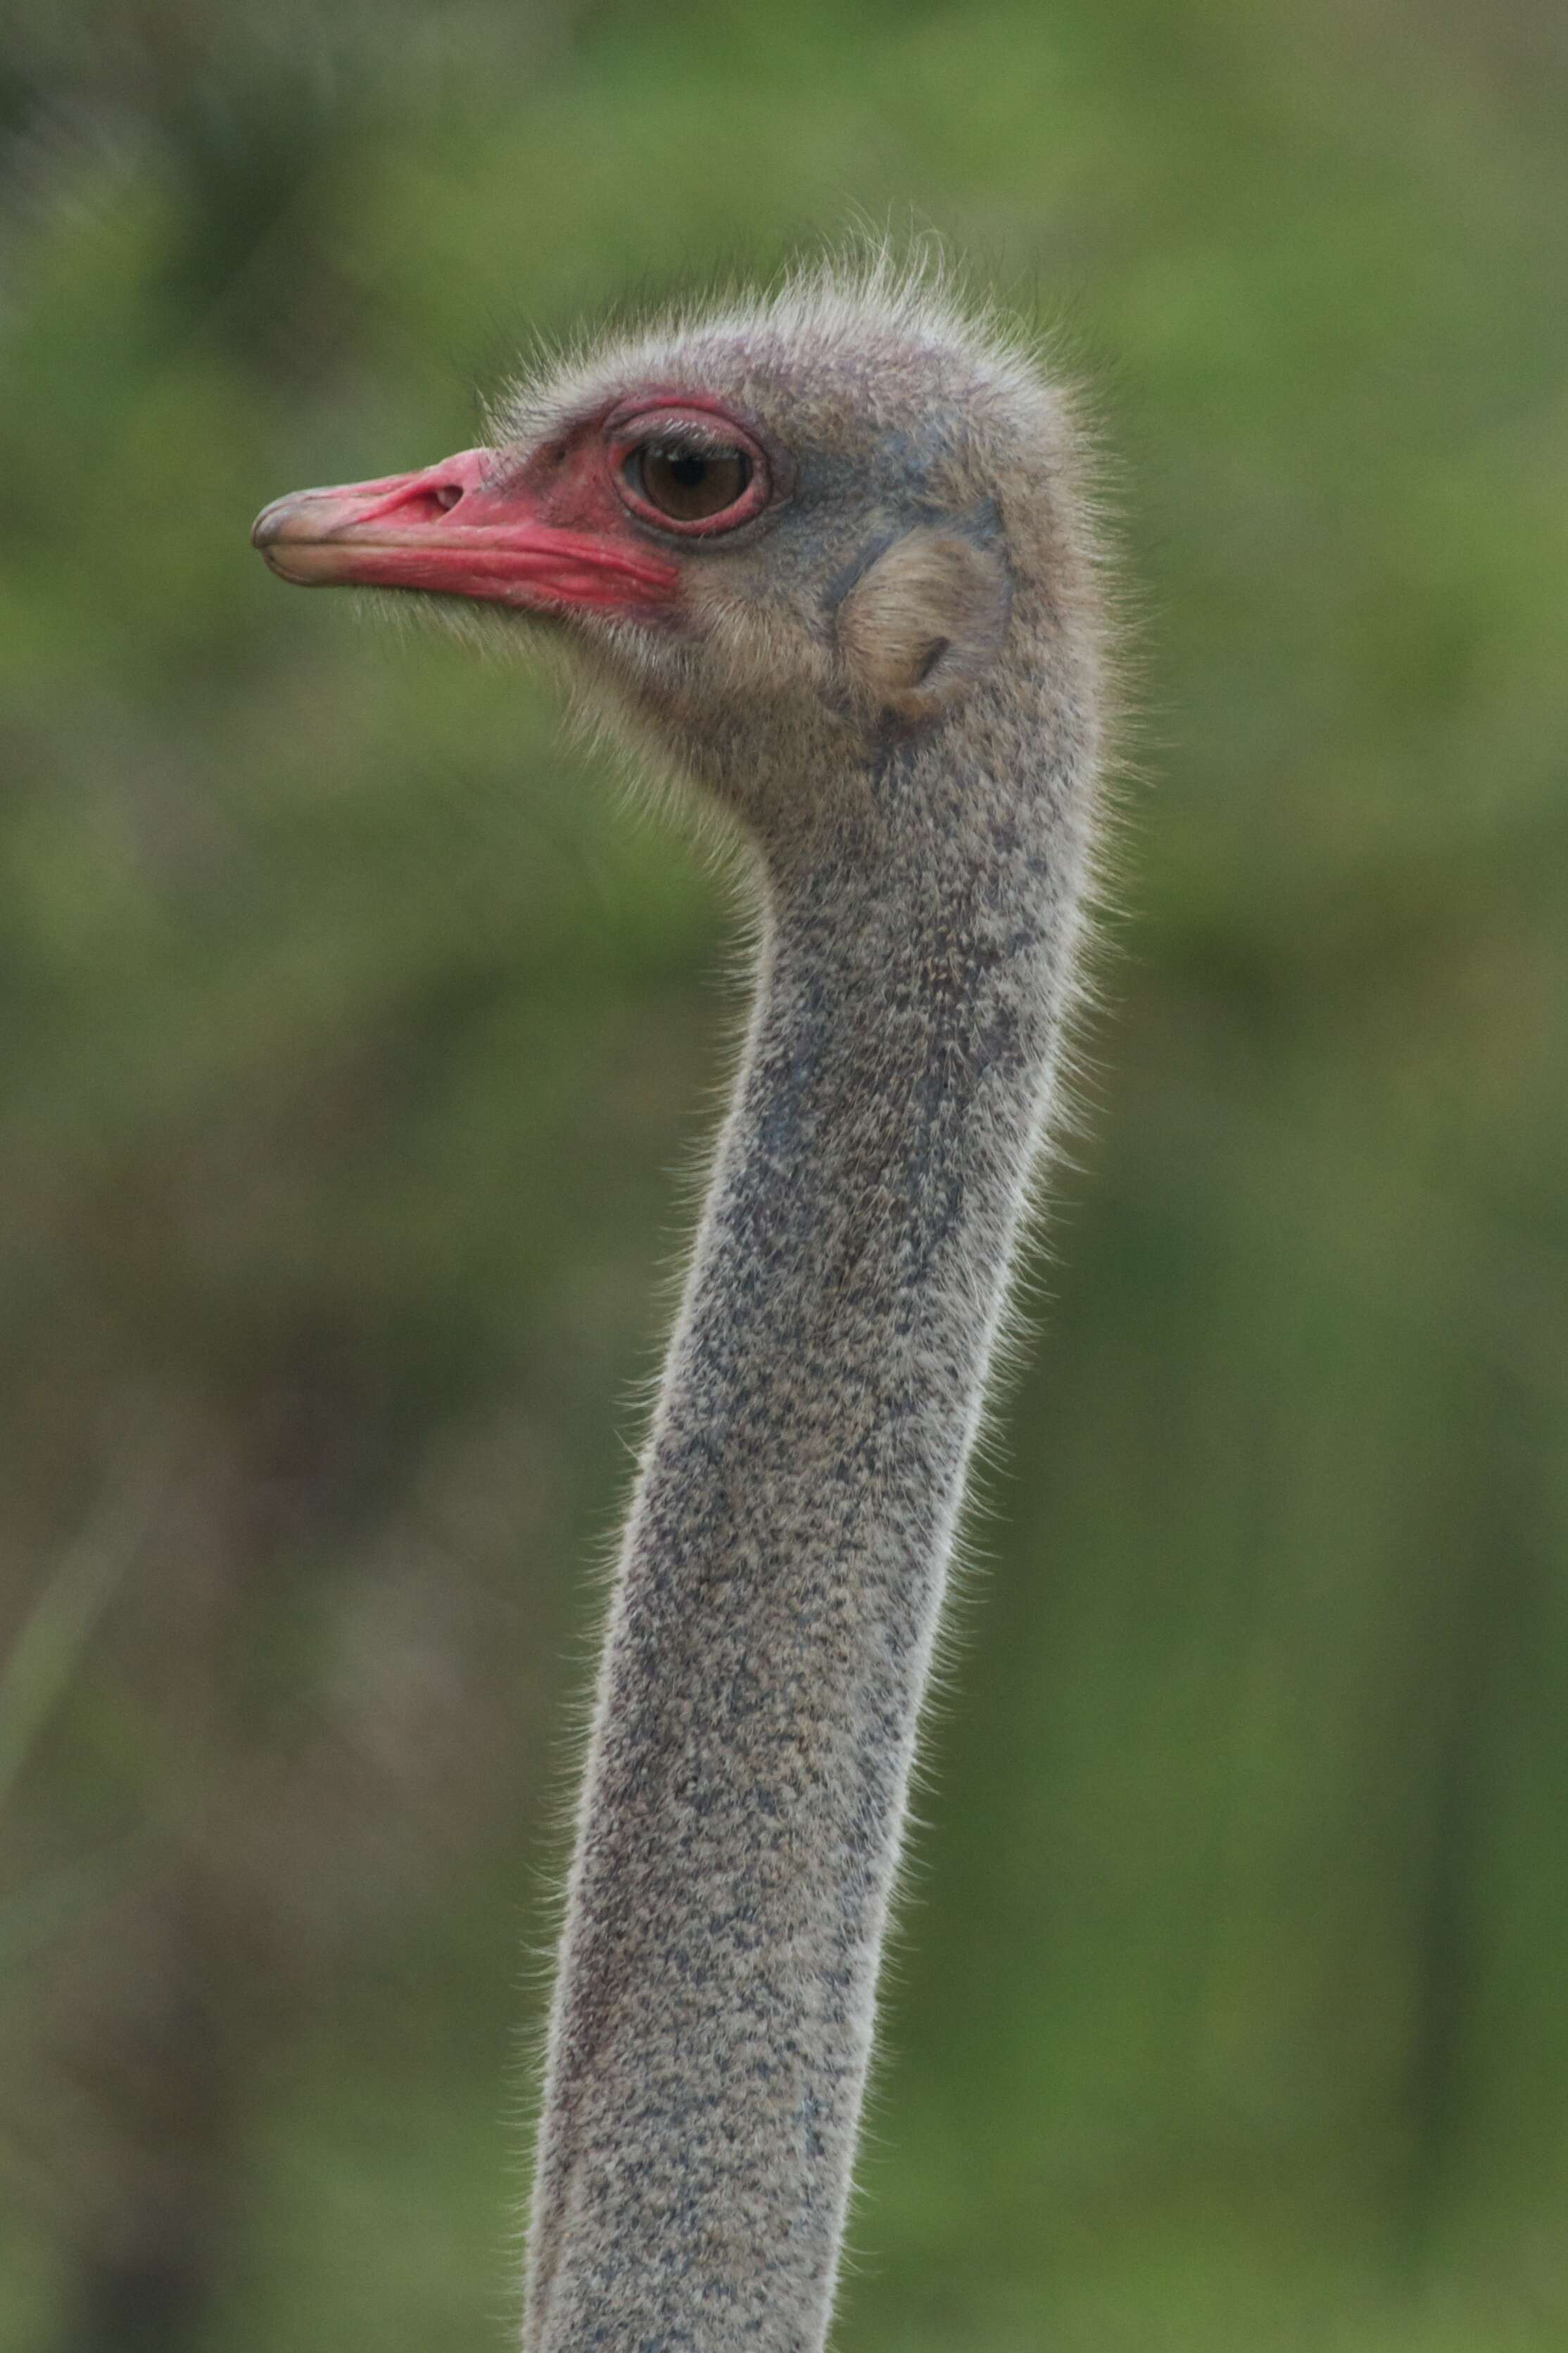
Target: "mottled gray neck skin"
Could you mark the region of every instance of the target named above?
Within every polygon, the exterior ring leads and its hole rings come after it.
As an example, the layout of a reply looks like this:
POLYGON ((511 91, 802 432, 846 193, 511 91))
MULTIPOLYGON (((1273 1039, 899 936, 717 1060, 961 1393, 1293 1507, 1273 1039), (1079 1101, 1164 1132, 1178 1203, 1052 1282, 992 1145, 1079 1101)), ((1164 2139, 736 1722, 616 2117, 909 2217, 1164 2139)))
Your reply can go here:
POLYGON ((1089 755, 1059 708, 1032 737, 1036 777, 1017 776, 1023 712, 980 712, 964 741, 994 744, 998 774, 950 774, 941 741, 865 767, 833 840, 773 860, 752 1019, 626 1534, 598 1697, 552 2031, 531 2243, 526 2353, 816 2353, 826 2336, 872 2031, 876 1981, 919 1711, 1030 1159, 1041 1130, 1077 923, 1089 755))

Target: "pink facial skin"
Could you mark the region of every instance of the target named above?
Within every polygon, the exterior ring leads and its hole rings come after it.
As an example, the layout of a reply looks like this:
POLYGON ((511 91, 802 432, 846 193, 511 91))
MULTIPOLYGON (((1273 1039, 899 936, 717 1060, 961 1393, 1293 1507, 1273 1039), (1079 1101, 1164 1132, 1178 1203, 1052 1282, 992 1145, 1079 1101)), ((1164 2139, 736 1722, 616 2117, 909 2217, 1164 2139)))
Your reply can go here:
POLYGON ((703 398, 648 394, 543 445, 510 473, 496 451, 468 450, 416 473, 290 494, 266 508, 253 527, 252 541, 279 576, 300 585, 349 585, 416 589, 542 611, 593 611, 652 621, 672 615, 682 577, 672 542, 734 528, 761 510, 768 496, 767 469, 753 438, 716 405, 703 398), (625 479, 626 460, 639 443, 684 426, 720 445, 742 448, 752 459, 752 480, 731 508, 693 524, 659 516, 625 479))

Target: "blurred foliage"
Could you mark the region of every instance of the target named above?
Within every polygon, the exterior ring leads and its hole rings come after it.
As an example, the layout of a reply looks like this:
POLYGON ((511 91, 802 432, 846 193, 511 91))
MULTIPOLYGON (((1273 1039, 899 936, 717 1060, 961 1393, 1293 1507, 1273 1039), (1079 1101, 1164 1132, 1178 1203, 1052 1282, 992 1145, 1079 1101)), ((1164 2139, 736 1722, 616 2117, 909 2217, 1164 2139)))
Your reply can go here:
POLYGON ((285 595, 246 549, 250 514, 283 488, 416 464, 474 438, 474 397, 531 338, 868 221, 941 230, 1008 303, 1056 328, 1099 388, 1140 620, 1142 757, 1083 1171, 1061 1176, 1040 1345, 1008 1406, 900 1947, 839 2343, 862 2350, 1531 2353, 1568 2341, 1568 21, 1550 0, 905 5, 458 5, 14 0, 0 37, 0 987, 5 998, 0 1261, 10 1382, 0 1437, 4 2342, 80 2353, 442 2350, 505 2341, 521 2133, 517 1947, 546 1952, 564 1746, 594 1623, 590 1563, 615 1523, 630 1389, 654 1365, 678 1168, 700 1139, 731 1018, 723 890, 588 756, 563 751, 543 689, 447 641, 365 629, 348 601, 285 595))

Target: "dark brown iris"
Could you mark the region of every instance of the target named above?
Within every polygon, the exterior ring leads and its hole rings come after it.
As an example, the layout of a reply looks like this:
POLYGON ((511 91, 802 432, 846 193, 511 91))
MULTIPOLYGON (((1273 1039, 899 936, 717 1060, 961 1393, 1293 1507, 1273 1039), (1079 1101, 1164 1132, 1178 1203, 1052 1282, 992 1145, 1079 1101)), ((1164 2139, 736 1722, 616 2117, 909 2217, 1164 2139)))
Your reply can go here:
POLYGON ((654 509, 675 522, 690 523, 719 515, 740 500, 751 480, 752 462, 744 453, 731 447, 704 450, 675 443, 650 441, 632 450, 626 463, 626 478, 654 509))

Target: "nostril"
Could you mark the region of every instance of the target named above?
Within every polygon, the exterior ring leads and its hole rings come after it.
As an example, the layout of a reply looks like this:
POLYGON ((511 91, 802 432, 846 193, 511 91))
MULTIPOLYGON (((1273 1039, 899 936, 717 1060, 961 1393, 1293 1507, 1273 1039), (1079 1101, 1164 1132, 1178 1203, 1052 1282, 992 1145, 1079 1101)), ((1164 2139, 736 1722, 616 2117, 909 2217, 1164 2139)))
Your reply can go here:
POLYGON ((465 489, 461 483, 416 481, 401 490, 375 512, 375 520, 395 520, 399 524, 421 526, 433 523, 454 509, 465 497, 465 489))

